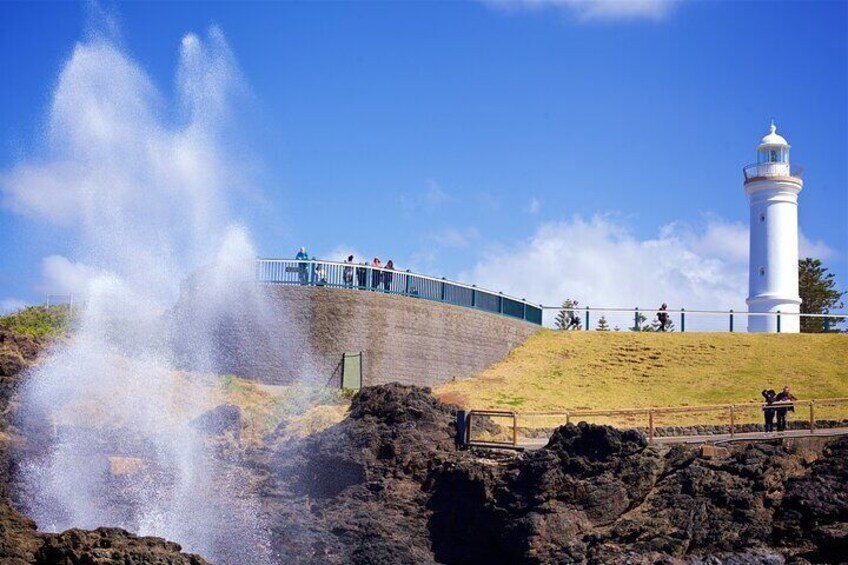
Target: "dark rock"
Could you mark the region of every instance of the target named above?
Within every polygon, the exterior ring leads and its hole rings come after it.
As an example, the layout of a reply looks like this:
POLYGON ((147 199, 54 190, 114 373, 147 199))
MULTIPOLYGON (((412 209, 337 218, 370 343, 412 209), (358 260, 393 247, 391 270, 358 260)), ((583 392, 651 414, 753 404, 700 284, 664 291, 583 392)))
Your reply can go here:
POLYGON ((141 563, 155 565, 201 565, 208 563, 198 555, 181 553, 181 547, 177 544, 160 538, 135 536, 123 530, 111 528, 101 528, 91 531, 73 529, 59 534, 37 532, 35 523, 19 514, 6 504, 0 502, 0 562, 11 565, 93 564, 104 565, 121 565, 129 563, 141 563))
POLYGON ((692 563, 715 564, 784 563, 786 556, 804 556, 812 561, 831 560, 845 550, 846 520, 844 513, 845 473, 846 448, 838 444, 811 466, 779 445, 734 446, 719 450, 711 460, 700 459, 697 447, 649 445, 642 433, 580 423, 555 429, 545 449, 505 457, 486 450, 458 451, 454 445, 454 408, 438 404, 425 389, 391 385, 364 389, 356 397, 347 420, 303 441, 285 443, 268 452, 262 465, 269 478, 262 486, 266 514, 274 517, 273 544, 277 553, 294 562, 467 563, 692 563))
POLYGON ((222 435, 228 432, 237 437, 240 435, 242 426, 241 411, 238 406, 230 404, 224 404, 216 407, 199 416, 193 421, 191 425, 209 435, 222 435))

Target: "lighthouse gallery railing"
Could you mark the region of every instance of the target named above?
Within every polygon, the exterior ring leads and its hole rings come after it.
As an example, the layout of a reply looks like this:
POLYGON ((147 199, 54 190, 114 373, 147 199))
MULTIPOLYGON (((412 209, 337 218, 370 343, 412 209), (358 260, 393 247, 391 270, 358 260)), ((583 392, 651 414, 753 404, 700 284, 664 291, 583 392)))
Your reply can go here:
POLYGON ((757 163, 748 165, 743 168, 743 173, 746 181, 756 178, 773 177, 792 177, 801 178, 803 171, 803 167, 798 167, 790 169, 790 163, 774 162, 766 162, 762 163, 757 163))

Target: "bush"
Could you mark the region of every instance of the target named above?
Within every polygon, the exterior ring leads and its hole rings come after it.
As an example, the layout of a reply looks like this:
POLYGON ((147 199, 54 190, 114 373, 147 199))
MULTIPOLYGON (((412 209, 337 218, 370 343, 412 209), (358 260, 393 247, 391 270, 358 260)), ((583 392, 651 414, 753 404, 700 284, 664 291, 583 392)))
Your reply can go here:
POLYGON ((28 307, 0 318, 0 327, 21 334, 37 337, 64 337, 71 331, 73 313, 69 305, 54 305, 52 306, 36 306, 28 307))

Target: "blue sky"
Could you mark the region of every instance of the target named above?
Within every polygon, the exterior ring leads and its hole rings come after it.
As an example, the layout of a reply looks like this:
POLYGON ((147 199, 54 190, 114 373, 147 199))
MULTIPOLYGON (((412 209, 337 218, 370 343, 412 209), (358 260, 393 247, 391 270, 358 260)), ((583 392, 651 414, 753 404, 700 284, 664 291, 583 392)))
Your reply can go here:
POLYGON ((396 266, 456 278, 551 304, 573 295, 595 305, 628 306, 668 301, 671 307, 745 307, 748 205, 741 187, 741 167, 755 160, 755 147, 772 117, 793 147, 791 160, 805 168, 799 215, 804 251, 819 256, 846 282, 848 275, 848 6, 845 2, 537 2, 508 1, 491 3, 135 3, 94 6, 69 3, 0 3, 0 184, 3 206, 0 210, 0 298, 7 306, 41 301, 45 292, 64 292, 85 279, 84 247, 73 225, 19 203, 26 185, 9 188, 17 170, 49 160, 50 109, 63 71, 79 44, 104 36, 153 85, 157 123, 178 129, 187 118, 177 96, 180 44, 189 32, 208 38, 211 25, 223 35, 234 70, 225 126, 215 129, 235 174, 227 181, 229 217, 247 225, 259 256, 291 256, 301 244, 319 257, 335 258, 348 251, 394 260, 396 266))

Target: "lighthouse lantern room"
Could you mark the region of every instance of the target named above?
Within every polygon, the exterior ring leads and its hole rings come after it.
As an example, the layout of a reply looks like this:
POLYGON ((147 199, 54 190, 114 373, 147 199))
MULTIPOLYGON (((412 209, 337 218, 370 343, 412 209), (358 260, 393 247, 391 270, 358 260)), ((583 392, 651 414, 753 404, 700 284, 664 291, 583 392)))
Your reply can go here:
POLYGON ((749 200, 750 217, 749 291, 747 302, 749 311, 748 332, 779 332, 796 333, 800 330, 799 310, 801 301, 798 286, 798 196, 804 185, 799 172, 790 169, 789 153, 790 145, 777 131, 772 120, 769 133, 763 137, 757 149, 757 163, 744 167, 744 189, 749 200), (778 322, 778 311, 781 315, 778 322))

